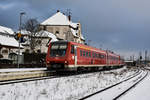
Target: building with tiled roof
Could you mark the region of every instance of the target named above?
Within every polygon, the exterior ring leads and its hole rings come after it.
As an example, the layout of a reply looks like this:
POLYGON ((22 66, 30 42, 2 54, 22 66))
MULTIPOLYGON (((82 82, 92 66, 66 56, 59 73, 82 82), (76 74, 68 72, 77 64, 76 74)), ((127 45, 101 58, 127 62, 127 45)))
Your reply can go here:
POLYGON ((41 23, 40 25, 43 31, 44 30, 45 30, 52 33, 60 40, 64 40, 73 41, 79 43, 84 43, 85 41, 85 40, 81 32, 81 24, 79 23, 75 23, 71 21, 71 16, 69 16, 71 15, 67 16, 59 11, 56 11, 58 12, 46 20, 41 23))

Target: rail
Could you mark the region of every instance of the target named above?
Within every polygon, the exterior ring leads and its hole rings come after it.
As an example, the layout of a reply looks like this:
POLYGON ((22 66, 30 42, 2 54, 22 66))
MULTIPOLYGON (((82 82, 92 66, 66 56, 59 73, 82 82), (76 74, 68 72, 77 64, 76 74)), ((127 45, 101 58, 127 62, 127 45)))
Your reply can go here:
POLYGON ((101 93, 110 89, 114 87, 127 81, 137 76, 138 75, 140 75, 142 71, 139 71, 138 69, 138 71, 128 78, 122 81, 110 86, 105 88, 101 90, 86 96, 78 100, 82 100, 87 99, 97 94, 101 93))

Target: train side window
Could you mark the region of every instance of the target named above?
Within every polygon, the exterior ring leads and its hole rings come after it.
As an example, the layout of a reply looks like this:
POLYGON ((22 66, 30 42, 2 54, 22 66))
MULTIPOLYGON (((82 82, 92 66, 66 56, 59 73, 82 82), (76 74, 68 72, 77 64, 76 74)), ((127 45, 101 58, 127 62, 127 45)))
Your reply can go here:
POLYGON ((106 55, 104 55, 104 58, 106 58, 106 55))
POLYGON ((82 56, 82 50, 80 50, 80 56, 82 56))
POLYGON ((92 57, 95 58, 95 55, 93 51, 92 53, 92 57))
POLYGON ((85 51, 83 51, 83 56, 85 56, 85 51))
POLYGON ((88 51, 86 51, 86 57, 88 57, 88 51))
POLYGON ((101 54, 98 54, 98 58, 101 58, 101 54))
POLYGON ((102 60, 104 57, 104 55, 101 55, 102 60))
POLYGON ((91 52, 89 52, 89 57, 91 57, 91 52))
POLYGON ((97 54, 95 52, 95 58, 97 58, 97 54))
POLYGON ((96 53, 96 58, 98 58, 98 53, 96 53))
POLYGON ((71 45, 71 54, 72 54, 76 53, 74 51, 74 45, 71 45))

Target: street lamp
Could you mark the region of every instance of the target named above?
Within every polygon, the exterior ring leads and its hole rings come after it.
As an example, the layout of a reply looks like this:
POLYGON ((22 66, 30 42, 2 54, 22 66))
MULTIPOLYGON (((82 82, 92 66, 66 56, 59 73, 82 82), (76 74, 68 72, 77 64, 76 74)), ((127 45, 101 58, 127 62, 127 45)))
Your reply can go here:
POLYGON ((18 68, 19 68, 19 64, 20 52, 20 47, 21 35, 22 23, 22 17, 25 13, 26 12, 21 12, 20 15, 20 21, 19 30, 20 34, 19 32, 20 35, 18 35, 19 39, 19 44, 18 57, 18 62, 17 60, 18 64, 18 68))

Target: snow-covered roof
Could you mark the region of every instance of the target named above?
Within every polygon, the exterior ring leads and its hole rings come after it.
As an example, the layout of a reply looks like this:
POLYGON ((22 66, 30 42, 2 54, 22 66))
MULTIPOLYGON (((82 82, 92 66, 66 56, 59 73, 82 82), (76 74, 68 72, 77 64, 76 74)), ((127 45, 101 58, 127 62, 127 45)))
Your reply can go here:
MULTIPOLYGON (((23 35, 27 35, 32 32, 25 30, 21 30, 21 34, 23 35)), ((18 33, 20 32, 19 30, 18 33)))
MULTIPOLYGON (((18 49, 19 45, 19 44, 17 40, 15 40, 15 38, 7 36, 0 35, 0 45, 13 47, 17 47, 18 49)), ((24 46, 20 45, 21 48, 24 48, 22 47, 24 46)))
POLYGON ((73 28, 77 28, 79 23, 75 23, 71 21, 70 22, 70 26, 75 27, 73 28))
POLYGON ((52 16, 40 24, 43 25, 69 25, 75 28, 76 28, 78 23, 74 23, 71 21, 69 21, 68 17, 62 13, 60 12, 58 12, 52 16))
POLYGON ((58 12, 55 14, 54 15, 43 22, 42 21, 41 25, 70 25, 70 21, 69 21, 67 16, 60 12, 58 12))
POLYGON ((81 39, 85 40, 85 39, 81 33, 81 39))
POLYGON ((71 33, 72 31, 73 36, 78 37, 79 37, 78 34, 78 30, 75 30, 71 28, 71 33))
POLYGON ((14 32, 11 28, 3 27, 5 26, 0 26, 0 31, 1 33, 14 34, 14 32))
POLYGON ((41 32, 37 33, 37 36, 44 37, 48 37, 52 38, 51 42, 55 41, 59 41, 58 40, 54 34, 47 31, 42 31, 44 30, 40 31, 41 32))
MULTIPOLYGON (((71 26, 71 31, 73 35, 73 36, 78 37, 80 36, 78 36, 78 32, 79 30, 77 28, 79 23, 75 23, 71 21, 69 21, 68 17, 62 13, 60 12, 58 12, 52 16, 40 24, 43 25, 66 25, 71 26)), ((81 35, 81 39, 85 40, 82 34, 81 35)))

